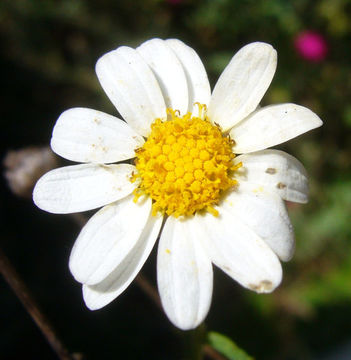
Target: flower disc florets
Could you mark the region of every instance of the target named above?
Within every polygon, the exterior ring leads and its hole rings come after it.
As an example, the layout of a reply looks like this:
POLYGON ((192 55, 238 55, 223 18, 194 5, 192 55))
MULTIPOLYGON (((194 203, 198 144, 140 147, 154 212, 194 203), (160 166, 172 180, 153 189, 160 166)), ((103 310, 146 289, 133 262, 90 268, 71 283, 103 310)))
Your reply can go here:
MULTIPOLYGON (((143 194, 149 195, 153 200, 153 214, 160 212, 177 217, 182 215, 186 216, 191 215, 200 210, 206 209, 216 216, 218 212, 211 206, 218 203, 222 192, 237 184, 236 180, 232 178, 232 172, 239 167, 233 165, 232 161, 235 156, 231 150, 232 140, 227 136, 223 135, 219 127, 210 123, 206 116, 195 117, 188 113, 181 117, 177 111, 168 108, 169 120, 164 122, 157 118, 151 127, 151 133, 142 147, 136 150, 136 156, 135 163, 138 173, 134 175, 134 179, 141 178, 141 184, 135 191, 135 201, 143 194)), ((204 106, 200 106, 200 110, 204 110, 204 106)))

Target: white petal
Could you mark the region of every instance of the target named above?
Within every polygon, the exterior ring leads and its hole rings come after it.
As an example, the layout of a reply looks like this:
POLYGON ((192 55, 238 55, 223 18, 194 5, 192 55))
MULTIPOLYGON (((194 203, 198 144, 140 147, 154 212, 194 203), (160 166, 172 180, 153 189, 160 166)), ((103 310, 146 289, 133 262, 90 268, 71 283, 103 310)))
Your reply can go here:
POLYGON ((145 42, 136 49, 147 63, 153 71, 160 86, 165 100, 166 106, 180 111, 183 116, 188 110, 188 91, 187 80, 182 65, 173 51, 167 46, 166 42, 160 39, 153 39, 145 42))
POLYGON ((282 271, 280 263, 277 257, 265 242, 258 236, 244 223, 239 219, 235 217, 224 207, 218 207, 219 216, 215 217, 207 212, 205 215, 196 215, 196 219, 202 232, 201 237, 206 246, 207 253, 211 256, 212 262, 222 270, 243 286, 259 293, 264 293, 271 292, 280 284, 282 277, 282 271))
POLYGON ((245 46, 236 53, 221 75, 213 91, 208 114, 211 121, 220 125, 223 131, 228 130, 256 109, 269 86, 275 73, 277 62, 277 55, 275 50, 271 45, 260 42, 256 42, 245 46))
POLYGON ((286 261, 290 260, 294 252, 295 246, 293 227, 292 227, 284 202, 279 195, 265 190, 263 186, 253 186, 250 184, 240 183, 237 189, 231 192, 226 198, 221 206, 221 210, 224 208, 236 218, 241 220, 256 234, 267 243, 272 250, 278 255, 281 260, 286 261))
POLYGON ((204 104, 208 106, 211 95, 211 90, 206 71, 200 58, 194 50, 179 40, 175 39, 167 39, 166 43, 175 53, 180 62, 182 63, 187 80, 188 85, 189 99, 188 109, 192 112, 194 116, 199 116, 199 109, 198 105, 193 105, 196 103, 204 104))
POLYGON ((125 197, 131 193, 139 182, 131 182, 132 173, 137 170, 133 165, 127 164, 108 165, 90 164, 81 164, 55 169, 47 173, 40 178, 35 187, 33 193, 33 200, 38 207, 48 212, 65 214, 89 210, 105 205, 125 197))
POLYGON ((261 186, 277 193, 285 200, 301 203, 306 203, 308 200, 308 181, 306 171, 301 163, 294 157, 282 151, 270 149, 247 154, 240 155, 234 159, 235 164, 242 162, 242 167, 236 171, 235 176, 240 183, 247 182, 257 184, 257 187, 261 186))
POLYGON ((135 245, 140 237, 146 225, 151 209, 151 199, 147 198, 142 202, 134 203, 132 195, 115 203, 104 207, 92 217, 84 227, 78 237, 73 247, 70 257, 69 266, 71 272, 77 281, 90 285, 97 284, 106 278, 124 259, 135 245))
POLYGON ((111 101, 126 121, 139 135, 147 136, 150 132, 150 124, 157 118, 166 118, 166 110, 161 90, 155 77, 150 68, 145 62, 137 51, 128 47, 119 47, 119 48, 104 55, 99 59, 96 65, 96 72, 99 80, 103 88, 111 101))
POLYGON ((158 287, 163 307, 167 315, 173 324, 181 329, 186 330, 195 328, 203 321, 209 309, 212 295, 212 266, 208 256, 204 251, 199 241, 197 232, 194 228, 191 218, 187 220, 182 221, 169 216, 163 229, 158 249, 157 262, 157 273, 158 287))
POLYGON ((144 142, 143 138, 133 130, 123 121, 115 117, 99 111, 86 108, 74 108, 63 112, 57 121, 53 131, 51 142, 51 146, 54 152, 63 157, 69 160, 80 162, 109 163, 121 161, 135 157, 135 149, 142 146, 144 142))
POLYGON ((241 122, 232 128, 230 132, 230 137, 236 142, 232 149, 236 153, 243 153, 252 152, 268 148, 287 141, 317 127, 322 125, 321 119, 314 113, 305 107, 294 104, 280 104, 265 107, 258 110, 241 122))
POLYGON ((149 219, 138 241, 125 258, 109 276, 100 283, 95 285, 83 285, 83 295, 85 303, 90 310, 97 310, 107 305, 116 298, 129 286, 141 269, 149 255, 155 243, 162 224, 162 216, 153 216, 150 214, 149 219))

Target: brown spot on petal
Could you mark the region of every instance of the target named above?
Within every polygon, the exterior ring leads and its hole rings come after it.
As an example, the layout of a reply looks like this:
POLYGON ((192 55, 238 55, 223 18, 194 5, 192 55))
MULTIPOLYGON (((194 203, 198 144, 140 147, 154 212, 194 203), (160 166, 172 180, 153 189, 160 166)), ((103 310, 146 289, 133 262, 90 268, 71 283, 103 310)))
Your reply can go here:
POLYGON ((114 173, 114 169, 107 165, 103 164, 98 164, 99 167, 107 171, 112 173, 112 174, 114 173))
POLYGON ((280 182, 277 184, 277 188, 279 189, 283 189, 286 188, 286 184, 280 182))
POLYGON ((272 175, 276 173, 278 171, 274 168, 267 168, 265 172, 268 174, 271 174, 272 175))
POLYGON ((252 290, 258 292, 258 293, 267 292, 271 291, 273 287, 273 283, 271 281, 267 280, 263 280, 258 284, 248 284, 248 287, 252 290))

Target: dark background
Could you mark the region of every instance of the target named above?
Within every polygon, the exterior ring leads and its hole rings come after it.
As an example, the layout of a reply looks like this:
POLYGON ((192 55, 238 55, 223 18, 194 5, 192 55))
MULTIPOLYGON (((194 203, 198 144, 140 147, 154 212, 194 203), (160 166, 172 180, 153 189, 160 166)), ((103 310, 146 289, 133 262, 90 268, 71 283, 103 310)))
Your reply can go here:
MULTIPOLYGON (((296 231, 297 247, 295 256, 284 268, 283 284, 272 295, 258 295, 242 288, 219 271, 215 271, 214 295, 211 310, 206 320, 206 329, 226 334, 256 359, 339 359, 350 359, 351 327, 351 190, 350 181, 351 149, 350 133, 351 123, 351 6, 348 0, 326 0, 320 1, 244 0, 171 1, 159 0, 128 1, 38 0, 3 0, 0 4, 1 132, 1 159, 9 151, 31 146, 48 146, 54 122, 62 111, 75 106, 95 108, 112 114, 117 113, 101 89, 94 73, 95 62, 102 54, 121 45, 135 46, 152 37, 179 38, 196 49, 205 64, 212 86, 231 57, 242 46, 253 41, 265 41, 277 48, 279 61, 276 75, 262 103, 294 102, 312 108, 324 121, 323 127, 279 147, 297 157, 305 166, 310 176, 311 198, 307 205, 289 204, 289 209, 296 231), (298 54, 294 46, 294 39, 304 30, 315 30, 327 40, 329 52, 322 62, 310 62, 298 54)), ((68 255, 80 228, 75 219, 70 216, 48 214, 36 208, 31 201, 13 194, 2 175, 0 211, 2 220, 1 247, 31 291, 39 306, 53 324, 60 338, 70 351, 83 353, 86 359, 190 359, 196 338, 194 332, 183 332, 176 330, 148 296, 134 283, 112 304, 97 312, 86 310, 79 287, 68 271, 68 255)), ((54 353, 6 282, 0 277, 0 359, 56 359, 54 353)), ((143 268, 143 274, 155 285, 155 252, 143 268)))

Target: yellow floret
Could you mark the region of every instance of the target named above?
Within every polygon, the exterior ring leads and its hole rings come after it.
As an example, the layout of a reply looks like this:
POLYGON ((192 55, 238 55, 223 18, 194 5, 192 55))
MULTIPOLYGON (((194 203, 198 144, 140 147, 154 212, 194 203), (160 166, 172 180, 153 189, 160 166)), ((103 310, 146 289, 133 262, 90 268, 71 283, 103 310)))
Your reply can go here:
POLYGON ((180 155, 183 157, 189 154, 189 150, 186 148, 182 148, 180 152, 180 155))
POLYGON ((208 160, 210 157, 209 153, 205 150, 201 150, 200 153, 200 159, 204 161, 204 160, 208 160))
POLYGON ((203 164, 202 160, 198 158, 195 158, 193 161, 194 167, 197 169, 201 169, 203 164))
POLYGON ((184 164, 184 170, 191 173, 194 171, 194 164, 191 162, 186 162, 188 163, 184 164))
POLYGON ((190 156, 192 156, 194 158, 198 157, 199 153, 199 152, 197 148, 191 148, 189 154, 190 152, 190 156))
POLYGON ((173 144, 177 141, 176 140, 175 136, 171 135, 169 135, 166 139, 166 144, 172 145, 173 144))
POLYGON ((197 169, 194 171, 194 175, 195 179, 200 180, 204 177, 203 171, 199 169, 197 169))
POLYGON ((169 161, 164 164, 164 169, 168 171, 171 171, 175 169, 175 164, 171 161, 169 161))
POLYGON ((166 144, 162 146, 162 150, 163 154, 168 155, 171 151, 171 146, 168 144, 166 144))
POLYGON ((175 173, 178 178, 182 177, 184 175, 184 171, 185 172, 183 167, 176 167, 175 169, 175 173))
POLYGON ((194 178, 191 172, 187 172, 184 176, 183 178, 184 180, 187 184, 191 184, 194 178))

